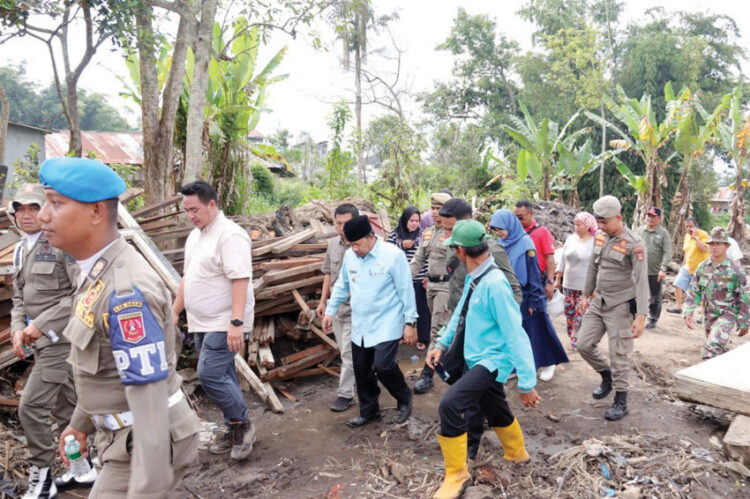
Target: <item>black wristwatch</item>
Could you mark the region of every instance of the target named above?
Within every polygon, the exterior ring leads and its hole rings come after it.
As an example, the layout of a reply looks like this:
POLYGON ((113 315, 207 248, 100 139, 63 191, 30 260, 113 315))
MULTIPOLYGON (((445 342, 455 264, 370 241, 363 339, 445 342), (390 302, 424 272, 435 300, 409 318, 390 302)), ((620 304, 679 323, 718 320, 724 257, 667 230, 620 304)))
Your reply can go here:
POLYGON ((240 319, 232 319, 230 322, 231 325, 237 327, 242 326, 244 323, 244 321, 240 319))
POLYGON ((418 327, 417 326, 417 322, 415 321, 410 321, 412 322, 408 322, 404 325, 414 328, 418 327))

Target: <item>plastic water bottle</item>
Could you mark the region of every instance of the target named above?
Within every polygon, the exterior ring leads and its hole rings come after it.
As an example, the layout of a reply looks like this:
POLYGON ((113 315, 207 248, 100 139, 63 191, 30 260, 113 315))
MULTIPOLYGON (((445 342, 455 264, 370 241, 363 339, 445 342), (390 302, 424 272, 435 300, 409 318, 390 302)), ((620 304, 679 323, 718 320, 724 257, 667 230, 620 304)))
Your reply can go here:
POLYGON ((412 355, 410 359, 411 360, 411 364, 414 365, 418 363, 419 359, 420 358, 416 355, 412 355))
POLYGON ((64 447, 65 453, 70 462, 70 467, 71 471, 75 477, 80 477, 86 475, 91 469, 88 460, 81 455, 81 447, 79 443, 72 434, 65 437, 65 445, 64 447))

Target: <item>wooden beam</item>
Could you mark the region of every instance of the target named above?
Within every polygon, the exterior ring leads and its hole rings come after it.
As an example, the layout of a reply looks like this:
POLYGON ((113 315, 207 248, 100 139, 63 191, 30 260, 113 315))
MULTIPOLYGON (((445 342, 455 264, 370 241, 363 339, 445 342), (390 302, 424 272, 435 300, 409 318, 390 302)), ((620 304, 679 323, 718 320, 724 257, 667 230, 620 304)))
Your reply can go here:
POLYGON ((726 353, 679 371, 675 375, 675 390, 679 397, 686 400, 716 407, 730 411, 750 416, 750 364, 748 360, 750 356, 750 343, 746 343, 726 353))
POLYGON ((324 258, 325 254, 320 254, 319 256, 313 255, 306 257, 293 258, 278 260, 274 260, 262 263, 257 265, 257 270, 267 271, 280 270, 303 266, 308 264, 321 262, 324 258))
POLYGON ((119 196, 119 201, 124 204, 138 197, 144 193, 144 189, 135 187, 130 187, 132 188, 127 189, 124 193, 119 196))
POLYGON ((292 363, 309 355, 313 353, 318 352, 324 350, 328 348, 326 344, 319 344, 314 346, 287 356, 281 358, 281 364, 287 364, 292 363))
POLYGON ((284 409, 273 392, 269 394, 269 390, 266 386, 255 374, 244 359, 238 355, 234 356, 236 371, 246 380, 263 401, 270 405, 273 411, 283 413, 284 409), (272 403, 272 396, 278 404, 272 403))
POLYGON ((141 217, 177 203, 182 200, 182 194, 177 195, 160 202, 150 205, 138 210, 134 211, 131 215, 135 218, 141 217))
POLYGON ((294 290, 316 284, 322 283, 324 279, 324 275, 320 275, 294 282, 282 284, 265 289, 256 295, 256 301, 273 298, 289 291, 294 290))
POLYGON ((282 252, 295 245, 303 242, 315 236, 315 232, 311 229, 308 229, 299 233, 287 236, 271 244, 255 246, 252 250, 252 256, 256 257, 272 253, 277 254, 276 248, 283 248, 282 252))
POLYGON ((270 271, 263 275, 262 280, 266 285, 274 283, 290 277, 298 276, 298 275, 316 271, 321 269, 322 265, 322 261, 316 261, 316 262, 290 268, 283 270, 278 270, 270 271))
POLYGON ((276 367, 274 358, 271 350, 269 346, 265 345, 260 347, 258 351, 258 357, 259 361, 258 366, 262 367, 266 369, 273 369, 276 367))
POLYGON ((262 377, 263 381, 270 381, 287 377, 287 376, 300 371, 304 369, 318 364, 329 358, 337 356, 337 351, 327 350, 322 350, 324 351, 317 352, 307 357, 294 362, 269 371, 262 377))

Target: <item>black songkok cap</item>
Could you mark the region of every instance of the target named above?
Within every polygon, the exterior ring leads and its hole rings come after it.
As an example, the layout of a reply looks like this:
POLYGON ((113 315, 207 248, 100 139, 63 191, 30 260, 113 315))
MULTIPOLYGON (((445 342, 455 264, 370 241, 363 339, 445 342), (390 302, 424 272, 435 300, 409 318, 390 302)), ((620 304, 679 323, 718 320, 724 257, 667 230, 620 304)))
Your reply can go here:
POLYGON ((346 238, 349 242, 355 242, 367 236, 373 232, 368 215, 362 215, 352 219, 345 223, 344 227, 344 231, 346 238))
POLYGON ((441 216, 458 218, 459 220, 466 216, 470 217, 472 213, 472 207, 465 200, 458 198, 452 198, 445 203, 439 210, 438 214, 441 216))

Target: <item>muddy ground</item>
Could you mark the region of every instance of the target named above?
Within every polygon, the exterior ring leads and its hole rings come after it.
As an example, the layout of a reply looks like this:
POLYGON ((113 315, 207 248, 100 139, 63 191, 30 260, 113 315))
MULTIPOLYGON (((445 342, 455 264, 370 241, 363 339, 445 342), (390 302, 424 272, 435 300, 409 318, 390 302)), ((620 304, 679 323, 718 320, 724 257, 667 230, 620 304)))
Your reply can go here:
MULTIPOLYGON (((750 497, 749 480, 721 465, 726 461, 719 444, 728 423, 695 412, 692 405, 677 400, 671 391, 673 372, 699 361, 703 330, 688 330, 679 317, 665 312, 657 328, 636 339, 628 416, 617 422, 607 422, 602 416, 612 397, 596 402, 589 394, 598 383, 599 377, 569 346, 562 316, 553 321, 572 361, 559 367, 552 381, 536 386, 544 402, 537 409, 522 408, 514 380, 509 382, 509 402, 523 428, 532 464, 514 468, 503 461, 500 444, 491 429, 485 432, 480 453, 472 472, 475 485, 465 497, 579 497, 698 497, 750 497)), ((356 414, 356 407, 342 413, 332 413, 328 407, 335 396, 336 378, 319 376, 278 385, 300 399, 296 403, 280 396, 287 413, 274 415, 251 393, 246 395, 259 436, 251 458, 241 463, 201 450, 200 464, 187 475, 176 496, 203 498, 238 497, 269 497, 292 498, 430 497, 441 481, 443 462, 434 433, 438 427, 437 405, 447 386, 438 380, 430 394, 415 396, 413 416, 404 425, 391 424, 396 402, 384 391, 381 395, 382 421, 353 431, 343 424, 356 414)), ((412 385, 421 368, 424 354, 406 346, 400 354, 402 369, 410 375, 412 385), (416 365, 410 361, 414 353, 421 357, 416 365)), ((194 393, 199 414, 206 422, 220 422, 220 415, 198 388, 194 393)), ((88 491, 79 488, 59 497, 85 497, 88 491)), ((732 336, 733 347, 748 340, 732 336)))

